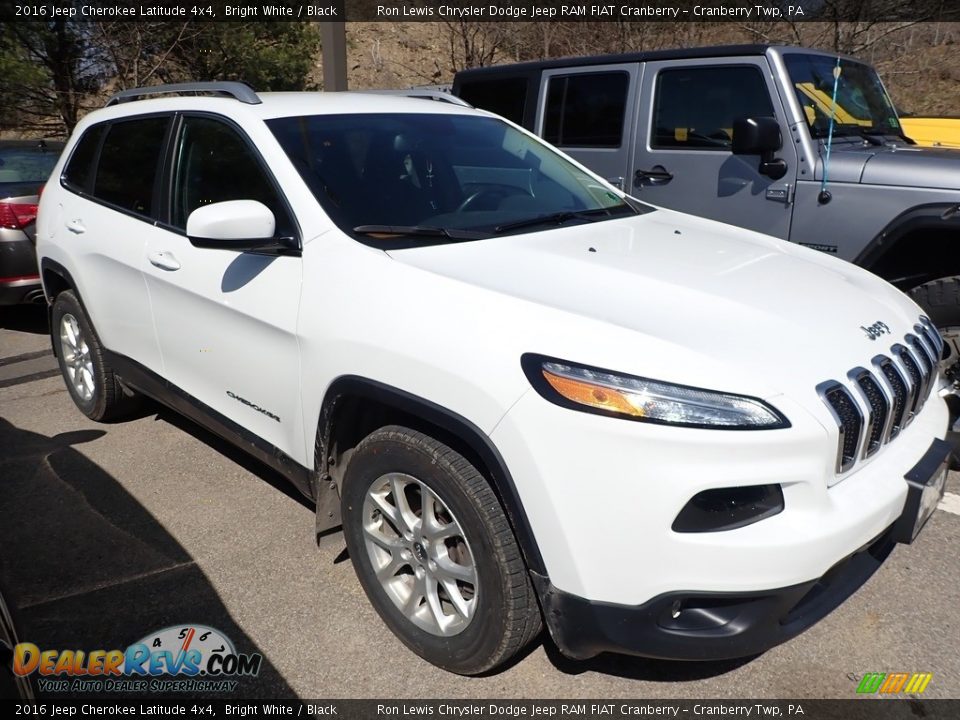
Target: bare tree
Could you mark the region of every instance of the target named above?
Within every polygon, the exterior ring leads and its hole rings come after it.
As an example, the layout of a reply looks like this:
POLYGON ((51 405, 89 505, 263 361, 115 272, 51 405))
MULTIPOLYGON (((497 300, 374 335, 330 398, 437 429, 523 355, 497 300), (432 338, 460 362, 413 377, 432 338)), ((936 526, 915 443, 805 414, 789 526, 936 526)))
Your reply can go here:
POLYGON ((461 20, 452 21, 448 20, 443 22, 447 34, 451 69, 454 72, 460 69, 492 65, 501 49, 505 45, 508 34, 502 23, 489 23, 461 20))
POLYGON ((116 86, 121 89, 144 86, 154 81, 167 66, 182 41, 195 38, 201 30, 196 23, 185 22, 181 23, 141 21, 126 21, 122 22, 91 22, 91 40, 100 47, 116 86))

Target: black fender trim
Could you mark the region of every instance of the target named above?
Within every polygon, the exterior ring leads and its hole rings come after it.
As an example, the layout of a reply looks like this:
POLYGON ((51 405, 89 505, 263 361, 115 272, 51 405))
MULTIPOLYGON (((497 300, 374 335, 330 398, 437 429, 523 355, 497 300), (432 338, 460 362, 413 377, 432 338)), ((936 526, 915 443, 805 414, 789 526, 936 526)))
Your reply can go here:
MULTIPOLYGON (((484 464, 489 472, 493 487, 501 502, 522 551, 529 570, 545 576, 546 572, 541 554, 512 476, 499 452, 484 432, 469 420, 435 403, 400 389, 359 376, 348 375, 337 378, 327 389, 320 412, 320 431, 325 451, 329 448, 335 407, 340 398, 347 396, 357 396, 372 400, 419 418, 452 434, 468 445, 484 464)), ((326 473, 326 457, 317 458, 318 471, 322 475, 326 473)))
POLYGON ((56 346, 53 340, 52 317, 53 305, 55 298, 48 293, 48 289, 45 283, 43 282, 44 274, 49 271, 61 277, 68 285, 75 294, 80 305, 86 312, 86 308, 80 295, 79 290, 69 271, 62 265, 48 258, 44 258, 41 262, 39 267, 41 280, 47 307, 47 315, 48 327, 51 333, 50 336, 51 347, 55 358, 57 355, 56 346))
MULTIPOLYGON (((44 258, 41 262, 40 266, 41 282, 45 272, 49 271, 61 277, 73 290, 78 296, 80 300, 78 287, 69 271, 61 264, 48 258, 44 258)), ((48 305, 52 305, 54 298, 48 294, 46 286, 44 286, 44 290, 48 305)))
MULTIPOLYGON (((916 231, 949 229, 956 232, 960 244, 960 203, 935 203, 913 207, 897 216, 879 233, 874 237, 854 259, 852 263, 869 270, 873 269, 883 258, 903 237, 916 231)), ((939 268, 930 270, 929 276, 921 279, 914 276, 900 278, 896 277, 883 277, 902 289, 914 286, 933 279, 956 274, 960 269, 939 268)))
POLYGON ((313 499, 312 472, 279 449, 181 389, 141 364, 125 356, 108 350, 104 350, 105 359, 120 376, 125 384, 168 407, 230 443, 282 475, 294 485, 308 499, 313 499))

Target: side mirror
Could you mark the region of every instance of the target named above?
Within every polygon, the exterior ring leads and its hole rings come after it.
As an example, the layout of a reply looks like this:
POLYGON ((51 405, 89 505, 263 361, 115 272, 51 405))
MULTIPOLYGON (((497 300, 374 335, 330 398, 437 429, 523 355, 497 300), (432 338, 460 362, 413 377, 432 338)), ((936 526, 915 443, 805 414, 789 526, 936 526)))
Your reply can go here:
POLYGON ((202 206, 191 212, 187 220, 186 233, 192 245, 202 248, 232 250, 241 252, 254 250, 267 251, 296 250, 294 238, 275 238, 275 219, 272 211, 259 201, 249 200, 232 200, 202 206))
POLYGON ((759 173, 767 176, 774 180, 778 180, 786 174, 787 168, 785 161, 774 157, 774 153, 782 147, 782 136, 779 124, 774 117, 751 117, 734 119, 733 130, 732 153, 742 155, 760 155, 759 173))
POLYGON ((755 118, 747 117, 734 120, 733 129, 732 150, 733 154, 759 154, 772 153, 782 148, 782 138, 779 123, 773 117, 759 117, 755 118))

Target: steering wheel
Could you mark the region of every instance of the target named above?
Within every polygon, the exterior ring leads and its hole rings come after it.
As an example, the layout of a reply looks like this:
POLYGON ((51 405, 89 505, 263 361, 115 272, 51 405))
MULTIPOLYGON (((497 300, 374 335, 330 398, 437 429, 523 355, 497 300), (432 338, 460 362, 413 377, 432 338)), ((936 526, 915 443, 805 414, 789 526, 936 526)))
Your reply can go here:
POLYGON ((474 209, 485 199, 489 199, 491 205, 488 209, 497 209, 502 201, 507 198, 513 196, 521 195, 532 197, 530 193, 518 187, 507 185, 488 185, 480 188, 467 196, 460 204, 457 208, 455 212, 464 212, 474 209))

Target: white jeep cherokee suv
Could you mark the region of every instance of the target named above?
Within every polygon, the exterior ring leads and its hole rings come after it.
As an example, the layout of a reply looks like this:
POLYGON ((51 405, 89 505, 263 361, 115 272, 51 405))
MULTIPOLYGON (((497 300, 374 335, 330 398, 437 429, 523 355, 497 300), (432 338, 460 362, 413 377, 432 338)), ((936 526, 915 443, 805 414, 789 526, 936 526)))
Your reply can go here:
POLYGON ((234 82, 126 91, 80 122, 41 199, 38 252, 55 348, 70 395, 93 420, 117 417, 142 395, 165 403, 282 472, 317 505, 317 534, 342 526, 359 581, 386 625, 420 656, 455 673, 478 674, 506 661, 546 627, 563 653, 579 659, 609 650, 663 658, 718 659, 758 653, 799 633, 838 605, 869 577, 897 541, 910 542, 937 505, 949 461, 948 416, 938 364, 942 341, 916 305, 884 281, 852 265, 760 234, 640 204, 526 131, 494 115, 456 104, 370 94, 261 94, 234 82))

